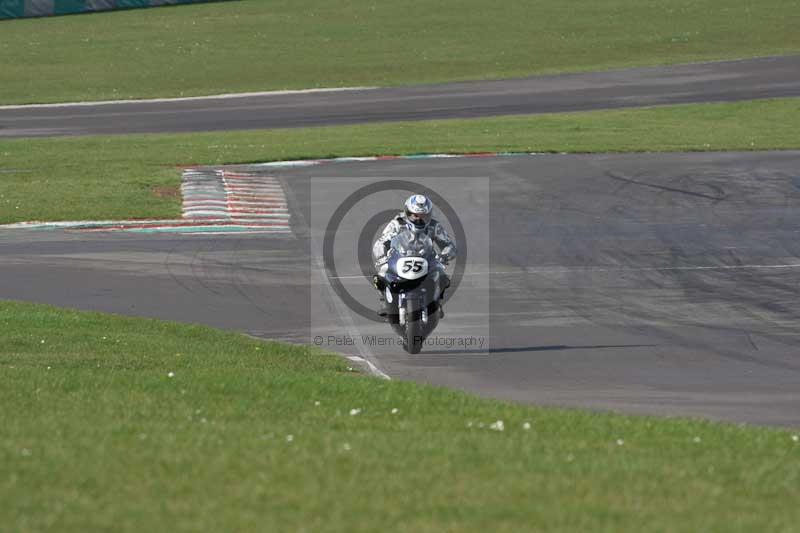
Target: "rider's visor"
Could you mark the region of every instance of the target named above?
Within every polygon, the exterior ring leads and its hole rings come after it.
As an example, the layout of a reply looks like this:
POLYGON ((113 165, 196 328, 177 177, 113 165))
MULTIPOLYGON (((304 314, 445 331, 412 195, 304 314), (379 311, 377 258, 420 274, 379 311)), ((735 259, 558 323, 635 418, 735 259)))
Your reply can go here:
POLYGON ((430 219, 430 215, 428 214, 422 214, 412 213, 409 215, 409 219, 413 222, 418 224, 421 223, 427 224, 430 219))

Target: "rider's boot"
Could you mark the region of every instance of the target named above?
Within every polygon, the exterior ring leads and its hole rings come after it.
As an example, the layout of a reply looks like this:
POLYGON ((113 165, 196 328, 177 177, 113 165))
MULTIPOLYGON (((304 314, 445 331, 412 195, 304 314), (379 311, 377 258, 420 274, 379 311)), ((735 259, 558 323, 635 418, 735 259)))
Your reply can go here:
POLYGON ((382 288, 381 279, 376 274, 373 278, 373 287, 378 291, 379 306, 377 311, 377 315, 385 318, 388 314, 388 306, 386 303, 382 288))
POLYGON ((389 312, 389 307, 386 301, 385 302, 385 297, 381 294, 379 294, 379 306, 377 312, 378 316, 385 318, 389 312))
POLYGON ((445 275, 444 282, 444 289, 442 289, 441 295, 439 301, 439 320, 443 319, 445 315, 443 308, 443 304, 445 299, 444 296, 446 290, 450 285, 450 278, 445 275))

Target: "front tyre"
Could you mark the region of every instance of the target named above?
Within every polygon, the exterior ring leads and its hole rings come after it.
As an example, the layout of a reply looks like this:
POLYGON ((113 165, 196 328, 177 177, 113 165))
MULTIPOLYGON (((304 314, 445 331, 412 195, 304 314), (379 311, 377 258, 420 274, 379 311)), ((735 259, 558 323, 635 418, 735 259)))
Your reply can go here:
POLYGON ((424 325, 421 319, 421 314, 416 304, 415 299, 408 299, 406 302, 406 317, 404 347, 405 351, 410 354, 417 354, 421 352, 423 341, 423 331, 424 325))

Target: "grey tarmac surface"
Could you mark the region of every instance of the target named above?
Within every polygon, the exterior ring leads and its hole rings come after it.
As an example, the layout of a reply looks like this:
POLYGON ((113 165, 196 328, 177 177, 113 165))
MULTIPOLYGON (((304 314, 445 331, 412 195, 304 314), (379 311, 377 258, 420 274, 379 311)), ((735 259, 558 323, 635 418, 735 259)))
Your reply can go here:
POLYGON ((51 107, 0 108, 0 137, 58 136, 73 135, 212 131, 281 128, 377 122, 477 117, 590 110, 700 102, 720 102, 779 97, 800 96, 800 55, 732 61, 534 77, 522 79, 482 81, 336 92, 259 96, 239 98, 51 107))
MULTIPOLYGON (((469 248, 464 281, 447 306, 447 315, 436 333, 446 336, 486 335, 485 348, 433 348, 412 357, 393 347, 330 346, 346 353, 365 356, 394 378, 445 385, 514 401, 662 415, 695 416, 750 423, 800 427, 800 239, 800 152, 601 155, 551 155, 341 163, 268 172, 281 178, 288 191, 295 233, 292 237, 179 237, 8 231, 0 232, 0 297, 207 324, 295 342, 308 342, 316 335, 354 336, 388 333, 389 328, 343 311, 318 263, 319 240, 328 216, 355 184, 391 178, 420 180, 435 189, 458 177, 463 183, 445 194, 464 222, 469 248)), ((360 226, 395 197, 374 197, 349 214, 337 235, 336 265, 346 287, 368 306, 375 299, 352 254, 360 226)))

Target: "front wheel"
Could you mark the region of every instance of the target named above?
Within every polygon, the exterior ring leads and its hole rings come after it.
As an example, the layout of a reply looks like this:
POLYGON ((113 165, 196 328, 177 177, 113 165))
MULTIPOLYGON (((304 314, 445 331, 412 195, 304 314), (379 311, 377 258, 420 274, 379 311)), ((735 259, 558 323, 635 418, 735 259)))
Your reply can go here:
POLYGON ((417 354, 421 352, 423 341, 423 330, 424 326, 418 309, 414 299, 408 299, 406 302, 406 316, 404 349, 410 354, 417 354))

